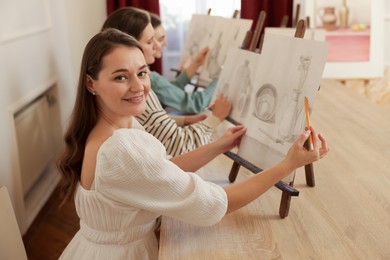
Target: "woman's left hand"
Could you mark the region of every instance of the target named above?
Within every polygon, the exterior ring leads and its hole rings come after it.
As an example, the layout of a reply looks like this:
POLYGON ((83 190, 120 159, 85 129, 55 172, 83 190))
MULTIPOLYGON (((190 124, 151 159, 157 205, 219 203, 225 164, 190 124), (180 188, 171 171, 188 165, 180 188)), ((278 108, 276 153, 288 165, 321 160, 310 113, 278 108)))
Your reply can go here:
POLYGON ((223 153, 229 151, 235 147, 239 146, 240 143, 243 135, 246 133, 246 127, 242 125, 238 125, 230 128, 218 139, 214 142, 216 142, 220 145, 221 153, 223 153))

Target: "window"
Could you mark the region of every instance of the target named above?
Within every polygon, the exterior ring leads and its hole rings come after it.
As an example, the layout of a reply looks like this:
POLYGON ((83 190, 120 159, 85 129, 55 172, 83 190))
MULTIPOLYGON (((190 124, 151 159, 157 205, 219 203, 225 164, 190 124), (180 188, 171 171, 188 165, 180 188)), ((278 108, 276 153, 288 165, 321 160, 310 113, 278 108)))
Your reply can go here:
POLYGON ((235 10, 240 10, 241 4, 241 0, 226 0, 222 1, 218 0, 188 0, 184 1, 170 0, 160 0, 160 16, 164 27, 167 33, 166 37, 168 42, 163 54, 163 75, 169 79, 171 79, 176 75, 170 70, 173 69, 178 68, 181 54, 182 47, 185 42, 187 30, 191 20, 192 14, 206 14, 209 8, 211 8, 211 15, 214 15, 226 17, 232 17, 235 10))

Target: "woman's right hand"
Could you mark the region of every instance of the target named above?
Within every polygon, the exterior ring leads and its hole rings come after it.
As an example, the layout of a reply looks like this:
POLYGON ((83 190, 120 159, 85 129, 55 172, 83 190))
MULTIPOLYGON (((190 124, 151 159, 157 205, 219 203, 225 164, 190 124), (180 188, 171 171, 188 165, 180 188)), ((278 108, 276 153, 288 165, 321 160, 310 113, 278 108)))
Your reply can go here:
POLYGON ((201 50, 194 60, 192 60, 188 67, 185 68, 187 75, 190 79, 194 76, 200 66, 202 66, 205 61, 207 53, 208 53, 209 49, 210 48, 206 47, 205 48, 201 50))
POLYGON ((307 130, 301 134, 293 144, 286 155, 285 162, 287 162, 292 169, 296 169, 305 165, 309 164, 322 158, 328 153, 329 149, 326 141, 321 134, 317 134, 313 127, 311 127, 310 130, 307 130), (304 146, 305 141, 308 139, 310 134, 312 135, 313 143, 313 150, 307 150, 304 146))
POLYGON ((201 121, 207 118, 207 115, 205 114, 197 114, 199 115, 188 116, 184 116, 184 123, 185 127, 186 125, 190 125, 201 121))
POLYGON ((207 52, 208 54, 209 49, 210 48, 206 47, 204 48, 199 52, 194 61, 198 67, 199 67, 204 64, 206 58, 207 52))
POLYGON ((218 118, 222 121, 230 114, 232 107, 232 106, 228 99, 225 95, 221 94, 215 101, 214 104, 209 107, 212 110, 212 114, 218 118))

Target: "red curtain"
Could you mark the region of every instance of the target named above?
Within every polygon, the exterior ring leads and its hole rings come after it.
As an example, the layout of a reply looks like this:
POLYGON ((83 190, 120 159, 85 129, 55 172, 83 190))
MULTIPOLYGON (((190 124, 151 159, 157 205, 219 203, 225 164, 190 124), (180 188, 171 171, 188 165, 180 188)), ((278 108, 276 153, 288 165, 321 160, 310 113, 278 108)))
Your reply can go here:
POLYGON ((140 8, 157 14, 159 15, 159 0, 107 0, 107 12, 108 16, 112 12, 119 8, 129 6, 140 8))
POLYGON ((252 32, 256 26, 256 22, 261 11, 265 11, 266 15, 265 26, 270 27, 278 27, 281 25, 283 17, 288 14, 289 20, 288 24, 291 28, 293 12, 293 0, 241 0, 241 18, 248 19, 252 19, 254 22, 252 28, 252 32))
POLYGON ((272 27, 280 27, 284 15, 289 15, 289 21, 288 25, 291 26, 292 22, 293 0, 241 0, 241 18, 250 19, 257 21, 258 16, 261 11, 265 11, 267 15, 265 22, 265 26, 272 27))
MULTIPOLYGON (((160 13, 159 4, 159 0, 107 0, 107 15, 111 14, 111 13, 117 9, 124 7, 129 6, 140 8, 154 13, 159 15, 160 13)), ((156 59, 155 63, 151 65, 151 70, 157 72, 162 73, 162 63, 161 59, 156 59)))
MULTIPOLYGON (((253 22, 251 31, 254 32, 259 15, 261 11, 266 11, 266 17, 264 27, 280 27, 284 16, 288 15, 289 17, 287 26, 291 27, 292 23, 293 4, 293 0, 241 0, 241 18, 246 19, 251 19, 255 22, 253 22)), ((263 28, 261 33, 265 32, 263 28)))

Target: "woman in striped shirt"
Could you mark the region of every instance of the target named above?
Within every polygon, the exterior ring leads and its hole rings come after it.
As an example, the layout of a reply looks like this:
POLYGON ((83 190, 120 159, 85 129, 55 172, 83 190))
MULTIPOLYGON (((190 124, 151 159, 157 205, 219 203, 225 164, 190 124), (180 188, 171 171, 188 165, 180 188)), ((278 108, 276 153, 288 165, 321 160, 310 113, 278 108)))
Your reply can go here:
MULTIPOLYGON (((142 124, 146 131, 150 133, 163 143, 169 155, 176 156, 185 153, 210 142, 215 128, 227 117, 231 109, 231 105, 227 98, 223 96, 219 97, 213 105, 213 113, 203 120, 197 121, 204 118, 204 116, 175 118, 170 117, 162 107, 160 102, 154 92, 150 91, 147 101, 147 106, 146 110, 141 116, 137 116, 137 120, 142 124)), ((110 15, 106 20, 103 26, 102 30, 109 28, 115 28, 133 36, 138 40, 143 50, 146 62, 151 65, 155 59, 154 54, 157 43, 154 38, 154 32, 149 13, 144 10, 131 7, 126 7, 117 10, 110 15)))

